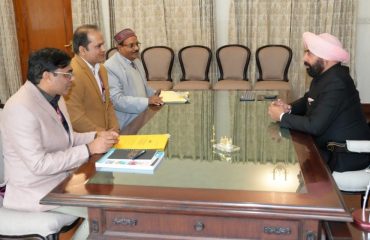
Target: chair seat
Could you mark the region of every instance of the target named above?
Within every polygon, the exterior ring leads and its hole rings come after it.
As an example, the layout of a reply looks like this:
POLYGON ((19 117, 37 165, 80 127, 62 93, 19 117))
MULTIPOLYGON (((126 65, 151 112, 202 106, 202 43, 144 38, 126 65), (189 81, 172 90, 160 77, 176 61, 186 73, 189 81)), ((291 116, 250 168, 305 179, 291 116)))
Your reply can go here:
POLYGON ((251 90, 252 88, 250 82, 246 80, 238 80, 228 79, 219 80, 219 81, 213 85, 213 89, 216 90, 251 90))
POLYGON ((206 90, 211 88, 210 84, 208 81, 190 80, 185 80, 187 81, 182 81, 176 84, 173 89, 178 90, 206 90))
POLYGON ((0 235, 9 236, 15 236, 35 234, 40 235, 44 237, 58 232, 65 226, 70 225, 76 221, 78 217, 67 215, 61 213, 49 212, 31 212, 19 211, 2 207, 0 207, 0 235))
POLYGON ((289 82, 288 82, 281 80, 265 80, 261 81, 257 81, 254 86, 254 89, 257 90, 290 90, 291 88, 289 82))
POLYGON ((366 191, 367 185, 369 184, 370 178, 370 173, 366 172, 364 168, 363 170, 354 171, 338 172, 333 172, 332 175, 340 191, 357 192, 366 191))
POLYGON ((15 236, 36 234, 45 237, 51 234, 57 233, 65 226, 70 225, 76 221, 78 217, 67 215, 61 213, 51 212, 31 212, 19 211, 2 207, 0 207, 0 236, 15 236))
POLYGON ((172 89, 173 85, 174 84, 170 81, 162 81, 152 80, 148 80, 147 82, 149 86, 155 90, 168 90, 172 89))

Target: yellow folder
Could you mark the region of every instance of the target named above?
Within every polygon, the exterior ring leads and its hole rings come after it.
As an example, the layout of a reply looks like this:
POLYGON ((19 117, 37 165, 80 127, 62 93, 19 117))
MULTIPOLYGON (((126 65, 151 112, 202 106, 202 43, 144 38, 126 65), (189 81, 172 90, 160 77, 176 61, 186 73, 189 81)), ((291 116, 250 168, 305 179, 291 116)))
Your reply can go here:
POLYGON ((114 147, 114 148, 121 149, 151 149, 160 150, 164 151, 170 136, 169 134, 153 134, 149 135, 120 135, 119 137, 119 141, 114 147))

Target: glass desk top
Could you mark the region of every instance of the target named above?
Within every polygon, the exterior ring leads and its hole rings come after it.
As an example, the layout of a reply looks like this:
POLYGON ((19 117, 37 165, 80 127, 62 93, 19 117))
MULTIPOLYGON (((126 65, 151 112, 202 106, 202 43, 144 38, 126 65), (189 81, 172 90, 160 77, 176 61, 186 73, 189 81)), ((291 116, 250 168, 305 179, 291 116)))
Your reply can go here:
POLYGON ((238 91, 192 91, 189 96, 191 101, 187 104, 166 104, 141 128, 137 134, 148 134, 169 133, 171 136, 166 149, 166 156, 162 161, 153 174, 122 173, 116 172, 98 172, 91 178, 87 184, 109 184, 164 187, 260 191, 289 192, 306 193, 304 181, 301 175, 299 162, 288 130, 279 128, 278 124, 271 121, 267 113, 267 109, 271 101, 262 99, 263 92, 256 92, 256 101, 240 101, 240 97, 245 93, 238 91), (232 144, 241 148, 233 153, 217 150, 214 145, 219 143, 222 137, 232 138, 232 144))

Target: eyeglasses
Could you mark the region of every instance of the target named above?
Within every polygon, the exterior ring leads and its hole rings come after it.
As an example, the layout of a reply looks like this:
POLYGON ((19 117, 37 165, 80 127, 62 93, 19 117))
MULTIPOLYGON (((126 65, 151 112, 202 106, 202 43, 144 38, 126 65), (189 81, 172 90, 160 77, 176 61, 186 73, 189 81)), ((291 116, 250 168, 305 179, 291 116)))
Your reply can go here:
POLYGON ((52 73, 57 74, 58 74, 62 75, 66 78, 70 80, 71 80, 74 75, 73 72, 60 72, 56 71, 52 73))
POLYGON ((124 46, 131 48, 134 48, 135 46, 140 47, 141 43, 139 42, 135 42, 137 43, 123 44, 121 45, 124 46))

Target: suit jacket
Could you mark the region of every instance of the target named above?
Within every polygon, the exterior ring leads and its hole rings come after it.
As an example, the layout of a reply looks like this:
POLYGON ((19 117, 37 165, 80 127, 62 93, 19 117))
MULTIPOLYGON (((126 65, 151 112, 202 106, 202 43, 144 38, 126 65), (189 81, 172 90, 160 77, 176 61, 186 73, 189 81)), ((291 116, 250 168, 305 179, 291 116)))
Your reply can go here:
POLYGON ((349 68, 338 64, 332 67, 319 76, 313 79, 309 90, 303 97, 292 103, 292 107, 291 114, 284 114, 281 120, 281 126, 311 134, 314 138, 318 146, 325 152, 326 146, 329 141, 344 142, 347 140, 370 140, 370 130, 366 122, 366 119, 362 111, 359 94, 349 73, 349 68))
POLYGON ((134 62, 139 72, 140 78, 145 89, 146 95, 147 97, 142 97, 138 95, 136 90, 134 81, 137 81, 139 79, 134 79, 133 75, 133 71, 137 71, 127 62, 123 58, 118 52, 112 56, 105 62, 105 66, 108 72, 109 80, 110 95, 112 100, 121 129, 125 126, 131 121, 140 113, 146 109, 148 105, 148 98, 146 98, 151 96, 156 92, 148 86, 144 69, 142 63, 138 58, 134 62))
POLYGON ((71 64, 75 78, 71 90, 65 98, 68 110, 74 130, 78 132, 97 131, 112 129, 118 132, 119 131, 119 127, 110 98, 108 83, 108 78, 106 70, 103 65, 100 65, 99 74, 105 89, 105 103, 103 100, 101 95, 100 88, 90 68, 82 58, 76 55, 72 60, 71 64))
POLYGON ((73 132, 72 127, 64 100, 60 98, 58 105, 68 124, 69 128, 69 132, 66 131, 55 110, 36 87, 35 85, 28 81, 6 103, 3 111, 1 123, 1 133, 3 144, 3 148, 6 190, 4 201, 3 203, 5 207, 9 208, 33 211, 42 211, 51 209, 57 206, 40 205, 38 201, 49 192, 66 177, 69 175, 69 171, 77 167, 86 162, 89 156, 87 148, 85 145, 94 139, 95 132, 85 133, 77 133, 73 132))

